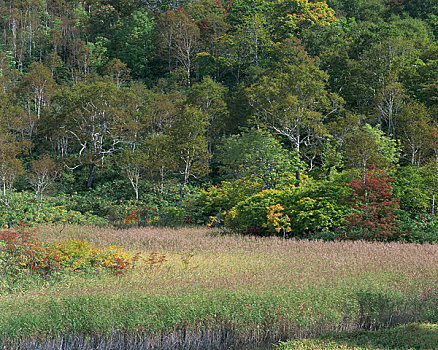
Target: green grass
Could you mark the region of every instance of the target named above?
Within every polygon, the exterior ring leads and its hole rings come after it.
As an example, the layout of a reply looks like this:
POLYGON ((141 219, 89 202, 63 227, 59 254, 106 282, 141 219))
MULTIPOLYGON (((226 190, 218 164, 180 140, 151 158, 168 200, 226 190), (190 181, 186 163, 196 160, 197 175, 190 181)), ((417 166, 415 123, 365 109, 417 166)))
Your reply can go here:
POLYGON ((407 325, 396 327, 392 329, 371 332, 367 331, 356 331, 348 333, 343 333, 327 336, 321 339, 311 340, 309 339, 292 341, 281 344, 276 348, 279 350, 390 350, 413 349, 423 350, 430 349, 438 349, 438 324, 423 324, 413 323, 407 325))
POLYGON ((315 337, 333 332, 348 331, 359 328, 371 330, 411 322, 438 322, 438 293, 435 288, 438 278, 438 246, 390 243, 300 241, 228 235, 224 236, 217 231, 201 228, 175 230, 150 228, 122 230, 75 226, 65 228, 43 227, 38 234, 41 240, 50 241, 74 237, 87 240, 98 247, 121 246, 133 255, 139 252, 143 258, 126 275, 118 276, 102 273, 94 275, 68 275, 53 283, 35 283, 0 293, 0 335, 1 339, 28 338, 66 334, 100 335, 117 332, 155 336, 177 332, 188 334, 205 330, 229 332, 239 342, 273 341, 294 338, 315 337), (165 255, 167 261, 152 267, 147 261, 152 251, 165 255))

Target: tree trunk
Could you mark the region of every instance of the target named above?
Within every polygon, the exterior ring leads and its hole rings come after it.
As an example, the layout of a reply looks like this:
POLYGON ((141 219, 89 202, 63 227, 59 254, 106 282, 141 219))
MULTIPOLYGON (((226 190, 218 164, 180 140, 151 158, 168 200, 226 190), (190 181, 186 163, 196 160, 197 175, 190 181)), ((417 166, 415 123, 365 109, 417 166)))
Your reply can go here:
POLYGON ((296 178, 296 182, 295 186, 298 187, 299 187, 301 179, 301 164, 300 145, 300 129, 298 125, 297 129, 298 133, 297 133, 295 146, 296 150, 298 163, 297 166, 296 178))
POLYGON ((94 163, 90 165, 90 171, 87 183, 87 189, 90 189, 92 186, 93 181, 94 177, 95 169, 95 165, 94 163))
POLYGON ((301 175, 300 166, 298 166, 298 170, 296 172, 296 182, 295 187, 299 187, 301 179, 301 175))
POLYGON ((186 184, 186 179, 181 186, 179 195, 178 208, 181 209, 182 205, 182 200, 184 191, 186 184))
POLYGON ((184 175, 184 181, 181 187, 180 192, 178 206, 179 209, 181 209, 182 205, 182 200, 184 191, 189 179, 191 166, 191 162, 190 162, 186 160, 184 175))
POLYGON ((6 182, 7 181, 3 180, 3 199, 5 207, 6 209, 8 206, 7 193, 6 186, 6 182))
POLYGON ((42 205, 43 197, 43 192, 41 192, 40 199, 39 203, 37 216, 39 217, 42 205))

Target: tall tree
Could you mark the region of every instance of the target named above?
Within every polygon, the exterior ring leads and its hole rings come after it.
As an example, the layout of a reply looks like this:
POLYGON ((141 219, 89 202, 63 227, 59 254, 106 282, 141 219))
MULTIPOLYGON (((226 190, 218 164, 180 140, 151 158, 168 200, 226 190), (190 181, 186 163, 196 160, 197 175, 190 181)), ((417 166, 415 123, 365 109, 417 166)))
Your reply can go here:
POLYGON ((181 10, 167 12, 161 15, 157 23, 159 39, 159 45, 163 51, 167 53, 169 71, 172 72, 174 68, 174 62, 182 66, 186 73, 187 85, 190 86, 193 63, 200 43, 200 32, 199 28, 187 14, 186 12, 180 9, 181 10))
POLYGON ((20 91, 23 96, 25 103, 25 108, 27 115, 28 135, 29 139, 33 138, 35 126, 38 121, 41 117, 42 109, 49 108, 51 96, 56 92, 57 85, 53 78, 49 68, 38 62, 33 62, 30 67, 29 73, 25 75, 21 86, 20 91))
POLYGON ((122 91, 110 82, 97 82, 90 85, 79 83, 71 88, 67 88, 57 95, 55 100, 59 107, 59 111, 56 115, 58 125, 62 132, 63 136, 69 138, 74 146, 74 150, 75 158, 75 167, 82 165, 88 165, 90 170, 86 188, 92 187, 96 166, 103 163, 106 156, 123 149, 132 134, 129 130, 132 126, 129 113, 127 113, 131 106, 122 103, 122 91))
POLYGON ((16 142, 11 135, 5 134, 0 134, 0 175, 1 195, 0 200, 6 208, 9 206, 12 195, 13 186, 18 176, 24 173, 24 168, 21 160, 17 157, 23 151, 20 143, 16 142))
POLYGON ((184 106, 177 118, 169 127, 167 139, 167 145, 173 160, 173 167, 177 173, 182 176, 182 180, 179 195, 178 207, 181 208, 185 189, 191 177, 198 177, 206 175, 209 171, 208 162, 210 155, 208 154, 206 133, 208 125, 208 115, 198 109, 188 106, 184 106))
POLYGON ((35 190, 35 201, 39 197, 38 215, 39 215, 41 208, 44 196, 44 194, 54 182, 59 173, 59 169, 53 159, 47 155, 43 155, 40 159, 32 161, 31 165, 32 167, 32 173, 30 179, 30 181, 35 190))
POLYGON ((315 24, 322 25, 329 25, 337 21, 334 10, 329 7, 325 1, 293 0, 282 0, 273 2, 275 16, 273 17, 276 23, 276 34, 281 38, 286 38, 295 34, 300 30, 315 24))
POLYGON ((125 150, 122 154, 119 161, 123 168, 124 172, 130 183, 134 191, 135 195, 135 201, 137 202, 139 199, 139 189, 140 179, 145 171, 145 169, 147 166, 147 156, 141 149, 137 148, 134 150, 125 150))
POLYGON ((346 163, 348 166, 360 169, 363 179, 367 171, 371 166, 384 167, 391 167, 397 163, 400 155, 400 151, 396 140, 386 137, 382 131, 367 124, 366 124, 349 137, 345 145, 345 155, 346 163))
POLYGON ((405 106, 399 116, 400 122, 399 129, 399 133, 401 144, 409 162, 413 165, 420 165, 426 160, 425 156, 430 149, 434 141, 433 133, 434 134, 438 132, 436 126, 433 125, 429 110, 423 105, 416 102, 412 102, 405 106))
POLYGON ((108 62, 105 66, 102 71, 106 76, 110 77, 111 81, 119 88, 125 83, 131 79, 130 74, 130 70, 127 65, 118 59, 113 59, 108 62))
POLYGON ((188 94, 187 101, 191 105, 196 106, 208 116, 208 128, 207 132, 208 146, 209 153, 212 153, 212 145, 214 141, 224 130, 229 114, 226 101, 228 89, 221 84, 214 81, 209 77, 205 77, 202 81, 193 85, 188 94))
POLYGON ((147 11, 141 10, 135 10, 130 16, 123 20, 115 31, 111 45, 111 50, 110 54, 119 59, 128 66, 131 71, 133 77, 139 79, 144 79, 149 78, 150 72, 150 66, 149 62, 153 54, 153 44, 154 24, 153 17, 147 11))
MULTIPOLYGON (((274 63, 272 68, 247 90, 250 103, 253 107, 259 120, 272 128, 275 132, 288 138, 295 153, 301 159, 306 155, 302 147, 312 145, 317 134, 322 132, 322 122, 325 117, 336 110, 340 101, 337 97, 326 90, 328 75, 319 68, 319 62, 309 57, 302 46, 297 41, 288 39, 278 46, 278 60, 274 63)), ((297 170, 297 179, 299 182, 301 170, 297 170)))
POLYGON ((397 123, 397 116, 402 109, 403 103, 407 96, 401 83, 397 81, 391 73, 378 92, 376 97, 376 101, 378 114, 377 118, 379 125, 385 124, 388 137, 396 137, 397 123))
POLYGON ((233 40, 238 57, 238 63, 240 64, 242 60, 248 64, 254 64, 258 66, 265 62, 271 49, 273 48, 272 25, 269 21, 269 18, 263 14, 256 13, 248 17, 243 18, 242 23, 237 28, 233 36, 233 40))
POLYGON ((293 174, 299 168, 297 159, 290 152, 283 148, 280 142, 267 132, 261 129, 251 129, 238 135, 233 135, 225 139, 220 146, 218 150, 218 159, 222 165, 221 168, 224 174, 231 178, 237 179, 254 177, 261 182, 263 188, 274 188, 281 185, 283 180, 288 180, 291 173, 293 174))

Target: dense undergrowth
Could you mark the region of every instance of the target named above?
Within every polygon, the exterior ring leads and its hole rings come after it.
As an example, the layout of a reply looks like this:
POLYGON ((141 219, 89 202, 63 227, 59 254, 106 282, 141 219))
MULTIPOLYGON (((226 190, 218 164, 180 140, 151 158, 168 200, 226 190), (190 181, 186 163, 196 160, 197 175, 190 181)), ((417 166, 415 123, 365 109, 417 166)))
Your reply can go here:
POLYGON ((19 220, 33 224, 89 224, 99 226, 112 225, 122 228, 143 226, 172 227, 203 225, 220 228, 229 232, 263 236, 276 236, 301 239, 393 241, 422 243, 438 242, 438 223, 437 216, 426 211, 424 205, 429 193, 418 193, 415 182, 408 186, 407 181, 412 179, 405 169, 390 176, 386 171, 372 167, 365 172, 362 179, 358 172, 353 171, 336 174, 329 179, 319 180, 304 176, 299 187, 294 179, 288 179, 277 188, 266 189, 254 176, 225 182, 218 186, 211 186, 204 190, 190 187, 180 209, 175 200, 175 196, 151 189, 147 196, 138 201, 131 201, 124 197, 113 199, 105 187, 97 191, 47 196, 40 205, 29 192, 14 193, 9 206, 0 208, 0 225, 5 228, 15 225, 19 220))

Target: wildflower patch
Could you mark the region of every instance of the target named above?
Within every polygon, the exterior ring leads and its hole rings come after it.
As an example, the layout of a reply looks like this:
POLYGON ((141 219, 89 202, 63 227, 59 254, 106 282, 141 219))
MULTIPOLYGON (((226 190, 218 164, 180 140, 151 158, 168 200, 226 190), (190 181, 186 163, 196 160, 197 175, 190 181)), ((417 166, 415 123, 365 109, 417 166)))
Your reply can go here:
POLYGON ((86 240, 70 239, 59 242, 49 243, 42 242, 35 236, 36 230, 28 227, 28 225, 20 222, 18 225, 11 229, 0 231, 0 269, 4 277, 14 279, 20 276, 40 275, 45 277, 65 273, 82 271, 87 272, 95 272, 98 270, 108 271, 114 274, 123 274, 132 263, 132 259, 123 249, 116 247, 111 247, 103 249, 94 246, 86 240))

